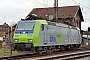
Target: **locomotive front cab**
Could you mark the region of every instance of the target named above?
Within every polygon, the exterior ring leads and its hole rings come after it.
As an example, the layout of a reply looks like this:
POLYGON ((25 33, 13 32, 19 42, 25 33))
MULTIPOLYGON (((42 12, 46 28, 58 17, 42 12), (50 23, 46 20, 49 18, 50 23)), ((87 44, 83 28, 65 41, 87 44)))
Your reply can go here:
POLYGON ((33 47, 33 39, 34 29, 36 21, 32 20, 34 21, 20 21, 18 22, 14 33, 14 38, 13 36, 14 40, 14 46, 15 50, 30 50, 31 47, 33 47))

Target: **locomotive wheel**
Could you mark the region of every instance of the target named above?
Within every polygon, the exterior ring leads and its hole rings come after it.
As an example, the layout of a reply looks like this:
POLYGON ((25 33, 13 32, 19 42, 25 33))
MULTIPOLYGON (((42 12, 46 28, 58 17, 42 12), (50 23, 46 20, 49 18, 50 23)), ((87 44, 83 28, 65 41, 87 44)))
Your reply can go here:
POLYGON ((36 50, 37 54, 41 55, 42 54, 42 50, 41 49, 40 51, 38 46, 36 49, 35 47, 35 52, 36 50))
POLYGON ((60 52, 60 46, 58 46, 59 50, 60 52))
POLYGON ((47 47, 44 47, 44 51, 47 52, 47 47))
POLYGON ((72 47, 72 49, 76 49, 75 45, 72 45, 71 49, 72 47))
POLYGON ((60 49, 62 50, 65 50, 65 47, 63 46, 62 45, 60 49))
POLYGON ((68 49, 71 50, 71 46, 69 45, 68 44, 68 49))
POLYGON ((46 54, 47 52, 47 54, 51 53, 50 50, 47 50, 46 54))
POLYGON ((52 52, 55 51, 55 50, 52 46, 52 52))
POLYGON ((81 45, 79 44, 78 48, 80 48, 81 45))
POLYGON ((75 44, 73 49, 76 49, 76 45, 75 44))
POLYGON ((75 46, 77 47, 75 48, 80 48, 80 44, 79 44, 75 46))
POLYGON ((69 50, 70 49, 68 45, 66 47, 65 45, 65 50, 69 50))
POLYGON ((42 55, 42 51, 40 51, 36 52, 40 55, 42 55))
POLYGON ((52 53, 52 48, 50 47, 48 47, 47 51, 48 55, 50 53, 52 53))
POLYGON ((73 45, 70 45, 71 49, 70 47, 71 50, 75 48, 74 47, 73 45))

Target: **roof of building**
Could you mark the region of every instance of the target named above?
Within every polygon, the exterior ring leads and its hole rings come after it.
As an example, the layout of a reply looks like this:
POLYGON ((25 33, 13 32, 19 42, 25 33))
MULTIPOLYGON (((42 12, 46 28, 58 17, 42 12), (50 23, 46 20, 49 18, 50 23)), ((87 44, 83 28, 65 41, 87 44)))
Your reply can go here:
MULTIPOLYGON (((81 6, 65 6, 63 7, 58 7, 58 18, 70 18, 75 17, 78 12, 80 16, 81 17, 81 21, 85 21, 83 19, 82 13, 80 7, 81 6)), ((47 8, 35 8, 28 14, 26 18, 28 18, 29 15, 34 15, 40 17, 48 18, 50 15, 54 15, 54 7, 51 7, 47 8)))

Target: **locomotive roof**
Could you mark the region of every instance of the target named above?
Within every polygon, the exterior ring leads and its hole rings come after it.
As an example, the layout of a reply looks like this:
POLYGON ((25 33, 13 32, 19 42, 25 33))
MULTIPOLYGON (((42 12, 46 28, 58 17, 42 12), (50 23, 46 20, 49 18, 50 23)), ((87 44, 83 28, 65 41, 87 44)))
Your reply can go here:
POLYGON ((36 22, 36 20, 24 20, 26 21, 21 20, 17 22, 36 22))
MULTIPOLYGON (((74 29, 78 29, 79 30, 77 27, 71 26, 66 24, 53 22, 49 21, 47 21, 48 25, 51 25, 61 27, 74 29)), ((34 22, 38 21, 43 23, 44 22, 47 20, 27 20, 23 21, 21 20, 18 22, 34 22)))
POLYGON ((61 27, 74 29, 78 29, 79 30, 77 27, 71 26, 66 24, 53 22, 47 21, 48 25, 51 25, 61 27))
POLYGON ((18 20, 18 24, 20 22, 31 22, 29 23, 39 22, 41 24, 47 24, 47 21, 45 20, 20 20, 19 22, 18 20))

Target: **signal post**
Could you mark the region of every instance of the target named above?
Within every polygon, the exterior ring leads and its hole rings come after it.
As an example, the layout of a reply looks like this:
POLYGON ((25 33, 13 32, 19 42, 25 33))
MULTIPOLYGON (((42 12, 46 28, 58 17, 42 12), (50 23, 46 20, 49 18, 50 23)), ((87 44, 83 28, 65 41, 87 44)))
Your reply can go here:
POLYGON ((12 34, 13 26, 11 26, 11 30, 10 39, 10 53, 12 56, 12 34))

